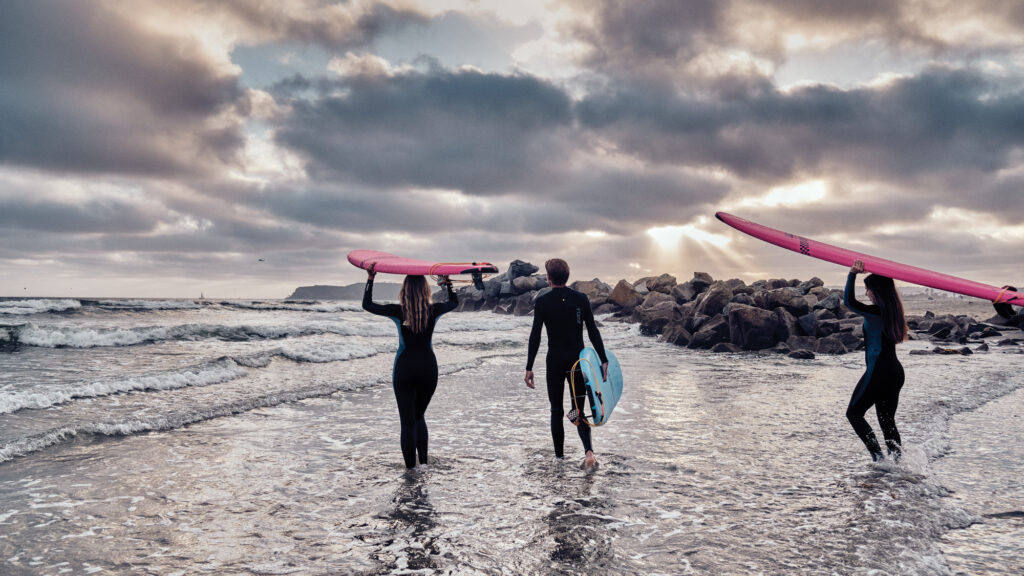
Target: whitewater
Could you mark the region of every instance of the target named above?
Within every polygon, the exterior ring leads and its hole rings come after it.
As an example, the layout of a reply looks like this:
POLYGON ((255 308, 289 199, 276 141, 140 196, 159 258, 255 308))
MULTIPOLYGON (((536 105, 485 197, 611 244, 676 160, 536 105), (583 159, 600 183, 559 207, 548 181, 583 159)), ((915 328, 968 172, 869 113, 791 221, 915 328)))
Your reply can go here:
POLYGON ((908 377, 897 416, 908 454, 902 463, 873 464, 843 415, 851 392, 864 367, 863 353, 798 360, 775 354, 714 354, 671 346, 641 334, 636 326, 600 318, 605 343, 621 361, 627 388, 610 422, 593 433, 600 466, 589 473, 578 468, 583 455, 574 433, 566 433, 566 460, 553 458, 545 392, 526 389, 522 381, 531 318, 484 313, 450 313, 440 320, 433 343, 440 367, 439 387, 427 413, 432 462, 410 473, 403 468, 390 372, 398 344, 393 322, 363 312, 357 302, 272 300, 0 299, 0 574, 1024 574, 1024 376, 1019 368, 1024 348, 1010 338, 969 356, 909 354, 935 345, 919 339, 898 347, 908 377))

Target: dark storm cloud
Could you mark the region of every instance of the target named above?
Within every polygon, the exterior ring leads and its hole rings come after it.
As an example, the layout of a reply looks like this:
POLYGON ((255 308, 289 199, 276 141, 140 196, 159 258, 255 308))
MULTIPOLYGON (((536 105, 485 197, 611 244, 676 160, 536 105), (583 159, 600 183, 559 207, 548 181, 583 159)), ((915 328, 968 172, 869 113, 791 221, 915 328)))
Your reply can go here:
POLYGON ((907 181, 934 171, 958 170, 992 172, 1007 166, 1024 141, 1024 99, 1015 82, 987 76, 979 72, 935 67, 909 78, 900 79, 881 86, 845 90, 819 85, 783 92, 773 89, 727 98, 648 91, 636 92, 625 90, 589 96, 579 104, 580 124, 613 140, 624 151, 655 162, 687 166, 712 166, 726 169, 741 176, 783 181, 798 172, 817 172, 827 168, 837 168, 873 178, 907 181))
POLYGON ((717 0, 669 0, 639 3, 628 0, 603 0, 598 2, 580 2, 579 7, 585 11, 592 11, 594 27, 580 26, 574 28, 574 35, 592 48, 584 61, 589 67, 627 72, 637 64, 647 67, 651 62, 688 61, 701 53, 710 43, 720 41, 728 3, 717 0))
MULTIPOLYGON (((277 127, 277 141, 308 158, 310 171, 315 179, 337 178, 384 186, 406 185, 460 189, 472 193, 488 193, 516 186, 536 186, 556 173, 569 154, 561 133, 572 121, 570 100, 562 90, 536 77, 434 69, 426 73, 411 72, 390 76, 356 77, 326 84, 333 92, 308 99, 297 97, 288 100, 291 111, 284 123, 277 127)), ((304 86, 303 79, 295 78, 277 87, 278 92, 304 86)), ((324 91, 325 82, 318 82, 317 87, 324 91)))
POLYGON ((214 124, 213 117, 245 111, 246 102, 235 76, 219 71, 196 44, 146 31, 99 3, 71 2, 30 2, 0 0, 0 164, 27 165, 55 171, 99 172, 164 175, 208 171, 233 160, 243 141, 239 122, 222 119, 214 124))
POLYGON ((79 204, 50 201, 15 200, 0 198, 0 226, 7 228, 70 234, 79 233, 141 233, 153 230, 160 221, 160 213, 151 207, 136 203, 105 199, 89 200, 79 204))

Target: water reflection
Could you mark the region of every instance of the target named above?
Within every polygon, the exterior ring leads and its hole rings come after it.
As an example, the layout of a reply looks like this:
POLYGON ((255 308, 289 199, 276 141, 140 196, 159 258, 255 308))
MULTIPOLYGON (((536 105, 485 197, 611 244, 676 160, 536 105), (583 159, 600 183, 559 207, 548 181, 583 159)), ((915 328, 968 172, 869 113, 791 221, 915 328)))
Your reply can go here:
POLYGON ((410 470, 404 474, 388 508, 378 516, 389 523, 388 532, 389 538, 384 544, 383 549, 374 556, 376 560, 393 571, 433 571, 441 568, 434 559, 441 553, 436 545, 434 532, 438 525, 436 512, 429 498, 428 479, 428 472, 417 470, 410 470))
POLYGON ((553 507, 543 518, 547 527, 546 539, 553 545, 549 556, 551 569, 560 573, 594 574, 606 570, 613 555, 611 538, 606 528, 609 506, 608 502, 595 487, 595 482, 599 482, 597 469, 582 475, 569 473, 562 465, 552 475, 550 487, 553 507))

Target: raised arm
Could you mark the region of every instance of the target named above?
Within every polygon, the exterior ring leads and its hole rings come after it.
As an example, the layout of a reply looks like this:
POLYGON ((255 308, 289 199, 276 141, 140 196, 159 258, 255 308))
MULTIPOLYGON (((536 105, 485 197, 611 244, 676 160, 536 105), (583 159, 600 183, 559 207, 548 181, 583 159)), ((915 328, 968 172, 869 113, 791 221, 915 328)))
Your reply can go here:
MULTIPOLYGON (((395 316, 394 305, 385 305, 373 302, 372 297, 373 283, 375 274, 372 268, 368 272, 368 277, 364 292, 362 303, 362 307, 370 313, 383 316, 395 316)), ((400 315, 400 306, 399 308, 399 317, 400 315)))
POLYGON ((453 310, 458 306, 458 299, 457 295, 454 291, 451 280, 446 275, 442 280, 442 285, 446 287, 447 293, 447 300, 446 302, 434 304, 434 312, 435 318, 443 314, 453 310))
POLYGON ((864 271, 863 262, 857 259, 849 271, 844 292, 843 302, 846 307, 862 315, 867 314, 875 314, 874 310, 866 304, 862 303, 855 298, 856 275, 864 271))

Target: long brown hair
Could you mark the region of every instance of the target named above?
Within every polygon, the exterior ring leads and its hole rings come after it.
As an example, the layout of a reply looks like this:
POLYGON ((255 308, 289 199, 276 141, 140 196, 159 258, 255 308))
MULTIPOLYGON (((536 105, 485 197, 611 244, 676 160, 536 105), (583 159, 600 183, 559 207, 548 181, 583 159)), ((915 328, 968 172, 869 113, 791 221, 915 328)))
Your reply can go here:
POLYGON ((864 280, 864 284, 875 295, 875 303, 879 307, 882 317, 884 334, 893 341, 898 343, 907 340, 908 329, 905 319, 904 310, 901 299, 892 279, 887 277, 874 274, 869 274, 864 280))
POLYGON ((431 310, 431 292, 425 277, 421 275, 407 275, 405 279, 399 295, 403 316, 403 325, 407 326, 414 333, 421 333, 425 331, 429 323, 431 310))

